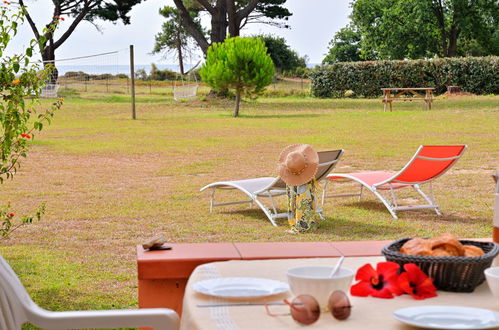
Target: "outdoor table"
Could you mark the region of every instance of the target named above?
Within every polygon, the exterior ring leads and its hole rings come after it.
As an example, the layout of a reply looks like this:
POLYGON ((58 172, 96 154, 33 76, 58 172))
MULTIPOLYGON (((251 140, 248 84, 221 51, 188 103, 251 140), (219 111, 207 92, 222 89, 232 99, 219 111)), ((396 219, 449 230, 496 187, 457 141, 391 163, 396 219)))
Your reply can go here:
POLYGON ((383 92, 383 96, 384 110, 386 113, 387 102, 390 107, 390 111, 392 111, 392 102, 398 100, 402 101, 423 100, 425 103, 425 110, 431 110, 431 105, 433 98, 433 92, 434 88, 422 87, 424 88, 380 88, 383 92), (424 90, 425 95, 420 94, 424 90), (409 95, 412 97, 407 97, 409 95))
MULTIPOLYGON (((285 293, 261 299, 244 300, 216 298, 198 293, 192 289, 192 285, 201 280, 219 277, 258 277, 272 279, 287 282, 285 273, 288 268, 299 266, 314 265, 335 265, 339 258, 313 258, 309 259, 241 260, 209 263, 197 267, 188 281, 183 303, 183 311, 181 329, 278 329, 305 329, 302 325, 295 322, 289 315, 273 317, 267 315, 264 306, 197 307, 197 304, 243 301, 263 302, 268 301, 277 301, 291 297, 291 293, 285 293)), ((341 321, 334 319, 330 313, 322 313, 318 321, 310 327, 314 329, 402 329, 415 329, 394 319, 392 314, 396 309, 415 306, 444 305, 454 305, 499 310, 499 302, 494 299, 485 281, 471 293, 459 293, 438 291, 438 297, 421 300, 416 300, 408 295, 398 296, 392 299, 384 299, 368 297, 350 297, 352 311, 350 316, 347 320, 341 321)), ((382 257, 347 257, 344 262, 343 267, 351 269, 355 271, 364 264, 370 263, 374 266, 378 262, 386 260, 382 257)), ((272 313, 289 313, 289 306, 270 306, 272 313)))

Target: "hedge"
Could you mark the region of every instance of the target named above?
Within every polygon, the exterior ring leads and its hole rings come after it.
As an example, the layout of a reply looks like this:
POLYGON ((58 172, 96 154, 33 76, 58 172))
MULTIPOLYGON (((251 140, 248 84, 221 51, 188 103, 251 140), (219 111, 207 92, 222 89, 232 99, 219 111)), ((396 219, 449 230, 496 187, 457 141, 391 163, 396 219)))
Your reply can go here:
POLYGON ((312 83, 312 95, 319 97, 343 97, 347 90, 352 90, 356 96, 375 97, 382 95, 381 88, 412 87, 435 87, 435 94, 445 93, 447 86, 459 86, 463 91, 475 94, 499 94, 499 57, 494 57, 481 57, 447 58, 427 60, 351 62, 340 63, 319 67, 311 73, 312 83))

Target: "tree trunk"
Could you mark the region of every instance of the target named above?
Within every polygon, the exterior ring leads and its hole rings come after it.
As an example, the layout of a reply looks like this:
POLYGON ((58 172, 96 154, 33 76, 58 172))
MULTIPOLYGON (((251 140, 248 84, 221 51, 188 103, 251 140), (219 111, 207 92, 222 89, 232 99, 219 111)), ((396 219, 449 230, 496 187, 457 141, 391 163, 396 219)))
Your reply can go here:
POLYGON ((227 23, 226 16, 227 12, 226 1, 224 0, 217 0, 216 4, 215 11, 212 15, 211 22, 211 26, 212 30, 210 35, 212 44, 216 42, 223 42, 227 35, 227 23))
POLYGON ((458 28, 454 25, 453 25, 449 33, 449 41, 447 53, 447 57, 455 57, 457 54, 457 47, 458 39, 460 32, 459 28, 458 28))
POLYGON ((44 48, 42 53, 41 54, 43 62, 44 67, 46 67, 50 65, 52 66, 52 71, 47 82, 47 83, 51 84, 55 84, 57 83, 58 75, 58 71, 55 65, 55 49, 53 44, 53 40, 52 38, 48 40, 48 41, 44 48))
POLYGON ((210 45, 201 31, 198 30, 196 25, 182 1, 183 0, 174 0, 175 5, 179 11, 184 26, 192 37, 194 38, 199 46, 202 50, 205 55, 207 50, 210 45))
POLYGON ((183 60, 182 46, 181 43, 180 31, 178 29, 177 34, 177 49, 179 65, 180 72, 183 76, 185 74, 183 60))
POLYGON ((241 96, 241 92, 240 91, 236 91, 236 97, 234 113, 234 117, 238 117, 239 115, 239 108, 241 96))
POLYGON ((229 32, 230 36, 233 37, 239 36, 240 30, 239 28, 240 24, 238 21, 235 5, 234 1, 232 0, 227 0, 227 17, 229 32))

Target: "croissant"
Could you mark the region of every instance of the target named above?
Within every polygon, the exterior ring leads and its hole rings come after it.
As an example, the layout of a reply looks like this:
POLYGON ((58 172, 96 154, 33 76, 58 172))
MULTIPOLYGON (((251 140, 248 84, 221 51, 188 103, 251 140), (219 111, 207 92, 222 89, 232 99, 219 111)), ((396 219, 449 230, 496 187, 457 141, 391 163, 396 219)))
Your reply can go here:
POLYGON ((464 256, 469 257, 478 257, 484 255, 484 251, 479 247, 471 245, 464 245, 464 256))
POLYGON ((432 250, 441 249, 449 253, 450 256, 464 256, 464 248, 463 246, 456 237, 448 233, 446 233, 437 238, 431 239, 432 246, 432 250))
POLYGON ((417 238, 415 238, 408 241, 401 247, 400 252, 403 253, 411 255, 425 255, 429 256, 432 255, 432 246, 430 241, 425 239, 417 238))
POLYGON ((481 248, 473 245, 463 245, 456 237, 449 233, 445 233, 439 237, 431 239, 416 238, 409 240, 400 248, 400 252, 410 255, 421 255, 441 257, 446 256, 454 256, 477 257, 485 254, 481 248))
POLYGON ((433 249, 431 255, 432 256, 442 257, 443 256, 452 256, 452 254, 447 250, 440 248, 436 248, 438 249, 433 249))

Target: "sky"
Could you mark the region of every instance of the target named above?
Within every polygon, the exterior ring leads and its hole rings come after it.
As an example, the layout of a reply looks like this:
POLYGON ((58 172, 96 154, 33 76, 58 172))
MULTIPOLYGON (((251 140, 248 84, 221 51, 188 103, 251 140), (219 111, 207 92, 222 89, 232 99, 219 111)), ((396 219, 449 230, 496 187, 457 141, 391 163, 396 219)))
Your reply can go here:
MULTIPOLYGON (((131 25, 125 25, 120 22, 115 24, 108 22, 98 21, 100 32, 91 24, 85 21, 81 22, 66 42, 56 50, 56 59, 70 58, 114 51, 124 51, 134 44, 135 63, 144 65, 152 63, 159 64, 175 63, 174 59, 150 54, 154 44, 154 36, 161 30, 161 26, 164 19, 159 15, 158 11, 162 6, 169 5, 173 6, 173 0, 146 0, 134 7, 130 13, 131 19, 131 25)), ((327 52, 329 42, 338 30, 347 25, 351 9, 349 4, 351 0, 287 0, 285 5, 293 14, 289 19, 290 29, 282 29, 260 24, 249 24, 240 34, 247 35, 265 33, 285 38, 289 46, 301 56, 308 55, 310 64, 320 63, 327 52)), ((52 14, 51 0, 25 0, 33 19, 39 28, 48 22, 52 14)), ((25 23, 9 47, 8 53, 12 54, 21 51, 33 37, 32 31, 25 23)), ((71 18, 67 19, 61 22, 61 31, 71 24, 71 18)))

